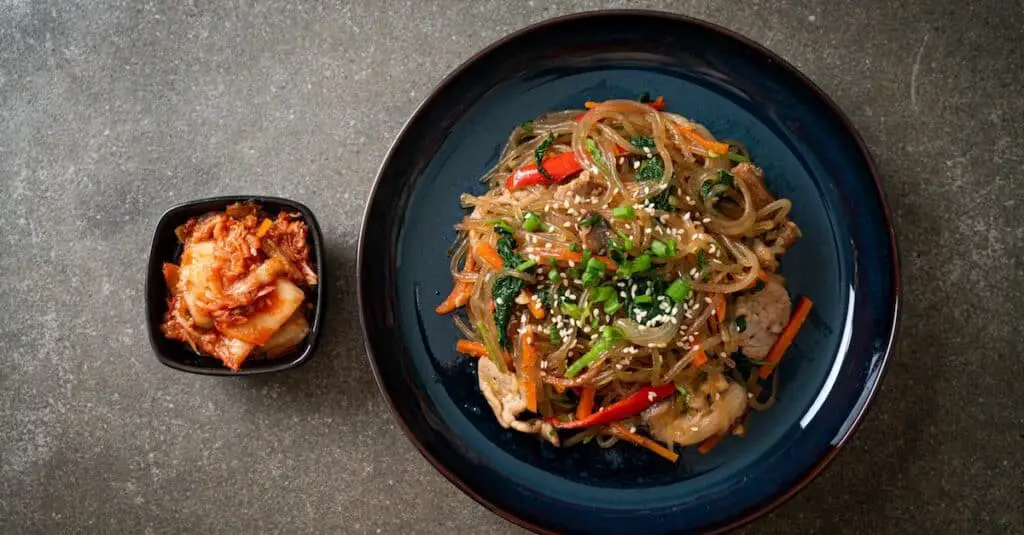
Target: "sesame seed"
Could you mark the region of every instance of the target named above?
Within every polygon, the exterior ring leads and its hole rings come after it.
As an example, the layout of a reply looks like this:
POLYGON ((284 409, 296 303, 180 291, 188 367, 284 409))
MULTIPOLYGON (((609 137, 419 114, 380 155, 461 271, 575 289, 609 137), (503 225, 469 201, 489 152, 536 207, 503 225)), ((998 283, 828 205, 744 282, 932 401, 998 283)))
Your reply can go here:
POLYGON ((640 162, 638 161, 634 161, 633 164, 633 169, 635 170, 639 168, 640 166, 640 162))
POLYGON ((693 432, 699 431, 699 427, 693 426, 692 428, 691 426, 691 431, 695 431, 693 432))
POLYGON ((549 249, 553 246, 552 245, 550 242, 546 242, 544 247, 546 248, 544 249, 549 249))
POLYGON ((644 233, 648 235, 652 233, 652 229, 650 228, 645 228, 644 233))
POLYGON ((575 267, 575 261, 570 260, 568 263, 569 267, 575 267))
POLYGON ((499 297, 500 298, 495 298, 495 302, 497 305, 501 305, 504 304, 503 299, 499 297))
POLYGON ((648 393, 648 400, 652 402, 657 398, 657 395, 655 394, 656 393, 652 391, 648 393))
POLYGON ((565 228, 569 228, 571 226, 571 222, 570 222, 567 221, 563 223, 563 227, 565 228))
POLYGON ((706 217, 701 220, 703 224, 704 223, 709 223, 711 222, 711 218, 708 218, 706 217))

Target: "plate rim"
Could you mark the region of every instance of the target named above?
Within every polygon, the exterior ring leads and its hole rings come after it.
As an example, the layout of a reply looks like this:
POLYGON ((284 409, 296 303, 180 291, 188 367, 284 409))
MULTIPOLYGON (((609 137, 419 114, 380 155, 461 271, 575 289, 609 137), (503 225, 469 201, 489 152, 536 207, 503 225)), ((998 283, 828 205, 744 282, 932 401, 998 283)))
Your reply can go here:
POLYGON ((429 451, 399 414, 394 400, 386 388, 376 361, 376 354, 371 344, 365 305, 369 299, 364 288, 363 269, 366 251, 365 236, 367 232, 370 213, 385 171, 391 164, 397 148, 406 138, 411 125, 417 121, 432 101, 460 75, 483 57, 526 34, 566 22, 596 17, 625 16, 647 16, 700 27, 737 42, 764 56, 805 86, 837 117, 842 127, 851 137, 865 163, 882 210, 888 235, 892 285, 891 300, 892 321, 886 346, 879 363, 879 372, 866 391, 866 396, 851 424, 842 429, 842 435, 822 457, 792 486, 753 509, 739 514, 736 518, 710 529, 708 533, 724 533, 749 523, 778 508, 802 490, 824 470, 853 435, 870 409, 887 372, 901 322, 902 296, 899 249, 890 207, 874 160, 862 137, 847 115, 833 99, 806 75, 785 59, 763 45, 735 31, 711 22, 684 14, 648 9, 603 9, 584 11, 545 19, 514 30, 477 51, 446 74, 429 92, 399 129, 377 171, 362 214, 356 260, 356 278, 359 318, 368 360, 378 389, 384 398, 392 417, 421 455, 445 478, 473 500, 511 523, 540 534, 554 534, 558 532, 519 517, 486 499, 455 475, 429 451))

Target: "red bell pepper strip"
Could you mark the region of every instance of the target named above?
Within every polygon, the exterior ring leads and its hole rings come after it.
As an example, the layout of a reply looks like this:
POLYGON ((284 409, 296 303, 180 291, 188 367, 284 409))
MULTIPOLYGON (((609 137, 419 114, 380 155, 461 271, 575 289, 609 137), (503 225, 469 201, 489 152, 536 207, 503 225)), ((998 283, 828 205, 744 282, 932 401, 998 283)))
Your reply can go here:
POLYGON ((655 387, 645 387, 628 397, 582 419, 564 421, 557 418, 549 418, 548 422, 553 426, 559 429, 576 429, 601 425, 617 422, 642 412, 661 400, 673 394, 675 387, 673 383, 655 387))
POLYGON ((510 190, 523 188, 535 185, 550 185, 554 183, 560 183, 569 177, 582 171, 582 166, 577 160, 574 153, 568 152, 545 158, 542 162, 544 168, 555 181, 550 181, 538 171, 536 164, 528 164, 516 170, 506 181, 506 185, 510 190))

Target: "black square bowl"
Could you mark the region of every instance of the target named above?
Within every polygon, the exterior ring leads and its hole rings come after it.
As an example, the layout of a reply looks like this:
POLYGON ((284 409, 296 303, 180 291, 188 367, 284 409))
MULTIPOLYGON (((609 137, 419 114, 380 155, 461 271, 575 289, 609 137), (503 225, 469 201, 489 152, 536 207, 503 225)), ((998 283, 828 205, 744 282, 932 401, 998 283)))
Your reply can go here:
POLYGON ((225 196, 192 201, 172 207, 162 215, 157 224, 149 258, 146 286, 147 327, 152 348, 160 362, 172 368, 188 372, 208 375, 237 376, 275 372, 295 367, 311 358, 317 345, 323 323, 325 305, 324 250, 321 230, 311 210, 300 203, 282 198, 254 196, 225 196), (162 265, 166 262, 178 263, 183 248, 176 236, 175 229, 190 219, 211 212, 222 211, 230 204, 247 201, 256 202, 264 212, 273 216, 282 211, 300 214, 307 225, 311 258, 318 277, 318 285, 311 290, 305 288, 307 299, 314 304, 312 310, 307 310, 307 319, 310 325, 310 332, 304 342, 291 352, 272 359, 246 360, 239 371, 232 371, 216 358, 198 355, 187 344, 165 338, 160 329, 167 306, 168 290, 162 274, 162 265))

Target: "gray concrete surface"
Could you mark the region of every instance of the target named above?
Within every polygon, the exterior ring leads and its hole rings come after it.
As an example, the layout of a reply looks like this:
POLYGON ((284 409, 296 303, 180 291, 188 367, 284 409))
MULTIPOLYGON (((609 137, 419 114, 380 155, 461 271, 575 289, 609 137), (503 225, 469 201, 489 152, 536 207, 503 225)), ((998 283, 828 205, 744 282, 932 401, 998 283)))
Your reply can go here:
MULTIPOLYGON (((360 213, 383 152, 416 105, 445 73, 482 47, 514 29, 549 16, 624 2, 336 2, 135 1, 0 0, 0 533, 306 533, 521 533, 461 494, 422 459, 391 420, 365 362, 352 283, 360 213), (326 233, 334 302, 320 353, 311 364, 292 373, 238 380, 195 377, 162 367, 151 355, 143 327, 143 270, 154 219, 172 203, 202 196, 245 192, 293 197, 315 210, 326 233)), ((1024 118, 1024 5, 1019 1, 764 1, 639 3, 703 17, 742 32, 796 64, 839 102, 862 133, 881 166, 901 240, 905 282, 904 320, 897 354, 875 407, 854 440, 823 475, 783 508, 743 530, 749 533, 1024 533, 1024 362, 1018 350, 1022 297, 1024 118)))

